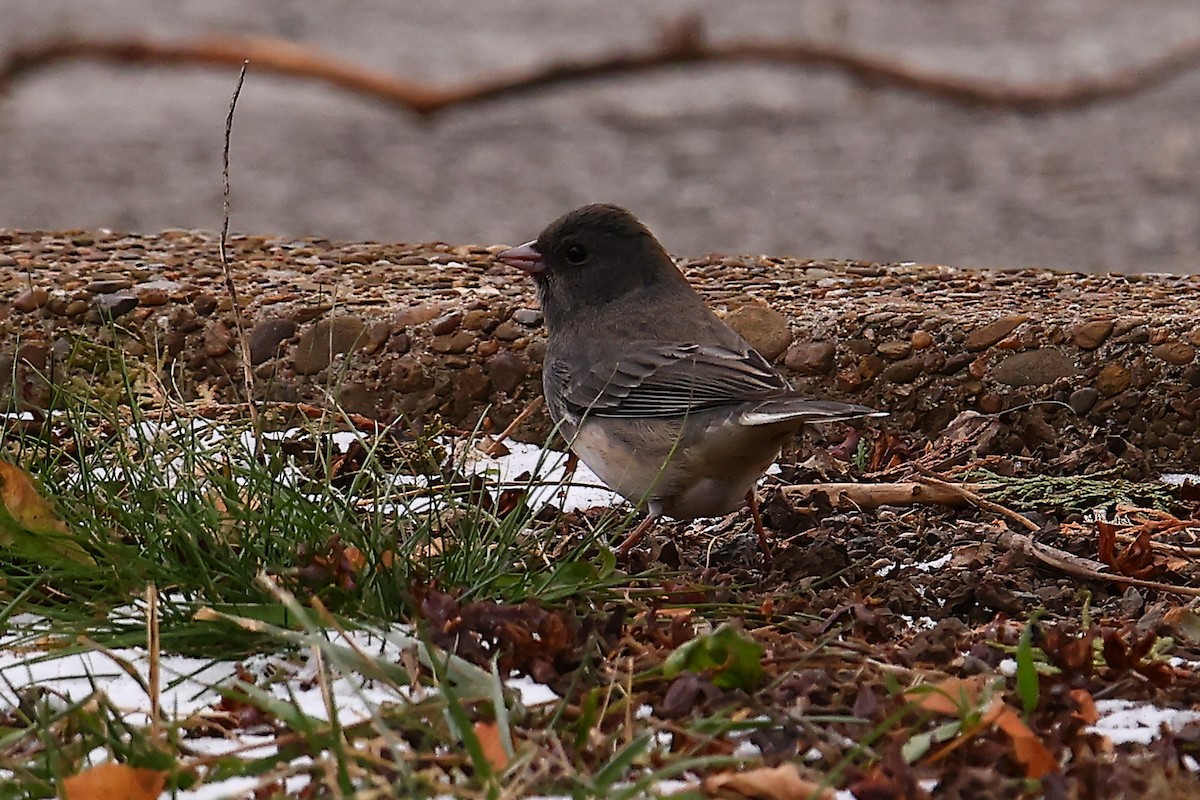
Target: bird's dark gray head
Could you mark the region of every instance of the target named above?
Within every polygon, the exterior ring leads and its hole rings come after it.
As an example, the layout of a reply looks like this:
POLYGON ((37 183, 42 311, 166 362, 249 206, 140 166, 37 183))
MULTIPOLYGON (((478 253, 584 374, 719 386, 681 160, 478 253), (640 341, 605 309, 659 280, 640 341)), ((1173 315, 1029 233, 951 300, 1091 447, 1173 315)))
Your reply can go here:
POLYGON ((616 205, 592 204, 569 212, 546 227, 536 240, 499 254, 497 259, 528 272, 537 282, 548 324, 553 331, 557 318, 601 307, 632 292, 657 284, 674 288, 687 287, 687 283, 664 249, 649 230, 630 212, 616 205))

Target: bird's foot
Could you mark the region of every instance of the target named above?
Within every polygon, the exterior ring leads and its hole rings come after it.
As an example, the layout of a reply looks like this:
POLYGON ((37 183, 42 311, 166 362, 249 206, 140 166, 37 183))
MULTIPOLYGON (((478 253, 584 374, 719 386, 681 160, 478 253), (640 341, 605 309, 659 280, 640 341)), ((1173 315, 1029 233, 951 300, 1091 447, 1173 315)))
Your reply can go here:
POLYGON ((641 521, 635 528, 618 546, 616 552, 621 557, 626 557, 629 553, 647 534, 658 517, 652 514, 641 521))
POLYGON ((758 540, 759 549, 762 554, 764 569, 769 572, 773 564, 773 558, 771 548, 762 521, 755 490, 751 488, 746 495, 746 501, 751 513, 754 527, 758 540))

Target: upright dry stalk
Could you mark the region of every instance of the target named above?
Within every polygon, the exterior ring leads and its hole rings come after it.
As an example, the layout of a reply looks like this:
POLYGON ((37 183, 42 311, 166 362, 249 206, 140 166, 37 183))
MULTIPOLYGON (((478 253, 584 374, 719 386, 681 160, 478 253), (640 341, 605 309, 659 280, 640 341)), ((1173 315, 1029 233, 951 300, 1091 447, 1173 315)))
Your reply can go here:
POLYGON ((150 714, 151 724, 151 739, 158 743, 161 733, 161 688, 160 665, 160 628, 157 586, 151 582, 146 589, 147 612, 146 616, 147 646, 149 661, 149 669, 147 680, 151 710, 150 714))
POLYGON ((223 160, 223 221, 219 244, 219 255, 227 290, 231 301, 241 360, 248 411, 255 435, 255 456, 261 449, 261 426, 254 397, 255 393, 254 377, 251 365, 250 350, 244 324, 241 305, 231 271, 227 251, 227 242, 230 223, 230 142, 234 113, 244 82, 249 60, 244 60, 241 66, 237 83, 231 99, 224 129, 223 160))

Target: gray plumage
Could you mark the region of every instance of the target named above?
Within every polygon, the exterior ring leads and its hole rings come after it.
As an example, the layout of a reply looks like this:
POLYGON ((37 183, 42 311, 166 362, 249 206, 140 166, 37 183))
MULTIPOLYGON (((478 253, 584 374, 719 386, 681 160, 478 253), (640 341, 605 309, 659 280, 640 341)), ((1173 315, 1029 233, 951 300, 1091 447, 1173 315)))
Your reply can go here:
POLYGON ((651 514, 687 518, 721 515, 736 510, 794 431, 804 424, 881 415, 868 407, 805 398, 794 391, 780 373, 708 308, 651 233, 631 213, 612 205, 590 205, 570 212, 548 226, 536 240, 500 254, 499 259, 530 272, 537 284, 549 335, 542 377, 548 410, 575 453, 613 489, 632 502, 647 502, 651 514))

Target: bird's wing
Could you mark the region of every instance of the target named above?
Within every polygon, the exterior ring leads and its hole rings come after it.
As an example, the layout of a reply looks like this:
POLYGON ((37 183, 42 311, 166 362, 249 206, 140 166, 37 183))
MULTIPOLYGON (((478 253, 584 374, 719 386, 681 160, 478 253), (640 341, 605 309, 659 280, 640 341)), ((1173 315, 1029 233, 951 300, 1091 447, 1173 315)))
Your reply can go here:
POLYGON ((583 364, 556 358, 547 365, 547 382, 566 411, 576 416, 651 418, 682 416, 707 409, 778 397, 790 391, 789 383, 752 348, 735 349, 719 345, 680 344, 642 344, 626 349, 620 358, 594 364, 586 371, 583 364))

